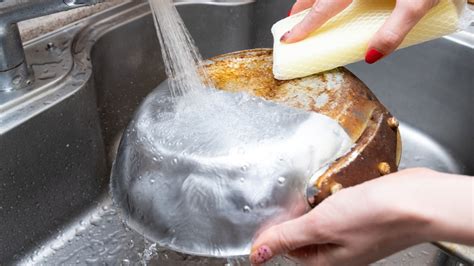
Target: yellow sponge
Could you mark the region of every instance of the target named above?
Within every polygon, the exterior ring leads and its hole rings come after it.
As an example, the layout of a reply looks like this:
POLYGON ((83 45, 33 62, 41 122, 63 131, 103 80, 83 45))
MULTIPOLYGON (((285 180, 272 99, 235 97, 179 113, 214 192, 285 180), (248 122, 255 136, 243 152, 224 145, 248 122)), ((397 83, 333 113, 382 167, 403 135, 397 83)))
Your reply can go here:
MULTIPOLYGON (((382 25, 391 13, 395 6, 396 0, 354 0, 350 6, 314 32, 306 39, 296 43, 286 44, 280 42, 281 36, 304 18, 309 11, 307 10, 284 19, 276 23, 272 28, 274 39, 274 59, 273 72, 276 79, 285 80, 306 76, 358 61, 364 58, 370 39, 382 25)), ((457 30, 459 21, 459 9, 454 0, 440 0, 439 4, 428 13, 409 34, 400 47, 401 48, 437 38, 457 30)))

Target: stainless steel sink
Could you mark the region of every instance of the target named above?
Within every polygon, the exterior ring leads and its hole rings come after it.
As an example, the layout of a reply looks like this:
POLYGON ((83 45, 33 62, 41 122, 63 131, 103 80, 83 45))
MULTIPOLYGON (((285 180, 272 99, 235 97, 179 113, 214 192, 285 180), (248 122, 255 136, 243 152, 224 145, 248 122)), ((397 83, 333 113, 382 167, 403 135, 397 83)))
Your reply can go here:
MULTIPOLYGON (((247 264, 243 258, 225 261, 197 258, 162 250, 123 225, 117 211, 112 205, 108 190, 109 171, 121 133, 142 99, 165 78, 160 49, 147 3, 131 1, 32 41, 26 44, 26 54, 36 73, 35 89, 16 92, 0 92, 0 264, 157 264, 161 265, 192 264, 247 264)), ((474 167, 472 134, 473 130, 472 106, 474 79, 474 55, 472 38, 463 44, 456 42, 456 38, 443 38, 401 51, 371 67, 360 62, 348 67, 364 81, 402 122, 401 130, 404 143, 402 167, 425 166, 444 171, 474 175, 474 167)), ((204 57, 255 47, 271 47, 272 41, 269 29, 273 22, 286 15, 292 1, 271 1, 262 0, 236 3, 179 3, 179 10, 204 57)), ((389 257, 377 264, 441 265, 460 261, 430 244, 423 244, 389 257)), ((284 258, 278 263, 289 264, 284 258)))

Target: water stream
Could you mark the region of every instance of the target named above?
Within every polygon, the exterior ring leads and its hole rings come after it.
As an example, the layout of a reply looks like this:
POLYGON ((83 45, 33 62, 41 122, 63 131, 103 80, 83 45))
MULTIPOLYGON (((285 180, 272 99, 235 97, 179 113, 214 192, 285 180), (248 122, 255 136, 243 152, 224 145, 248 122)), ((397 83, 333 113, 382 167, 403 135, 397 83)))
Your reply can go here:
POLYGON ((192 38, 178 12, 174 5, 173 1, 169 0, 148 0, 151 7, 157 33, 159 40, 166 72, 168 79, 168 85, 173 97, 184 96, 189 93, 205 86, 204 84, 212 84, 207 77, 206 72, 202 67, 202 58, 192 38))

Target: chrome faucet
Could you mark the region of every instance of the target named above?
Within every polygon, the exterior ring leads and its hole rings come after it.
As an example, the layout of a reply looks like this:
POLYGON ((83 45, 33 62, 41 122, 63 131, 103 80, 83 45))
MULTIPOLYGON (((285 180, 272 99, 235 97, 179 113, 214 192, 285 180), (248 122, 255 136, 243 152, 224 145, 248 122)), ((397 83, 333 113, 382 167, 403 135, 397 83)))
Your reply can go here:
POLYGON ((26 87, 32 83, 32 70, 30 70, 26 61, 22 43, 17 23, 21 21, 54 13, 89 5, 105 1, 103 0, 0 0, 0 91, 7 91, 20 89, 26 87))

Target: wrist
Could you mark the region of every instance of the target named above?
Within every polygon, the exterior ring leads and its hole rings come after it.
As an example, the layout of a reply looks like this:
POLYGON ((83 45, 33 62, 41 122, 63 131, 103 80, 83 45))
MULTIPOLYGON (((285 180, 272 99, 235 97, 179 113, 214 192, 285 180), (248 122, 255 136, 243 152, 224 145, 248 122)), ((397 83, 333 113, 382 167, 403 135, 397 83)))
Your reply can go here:
POLYGON ((403 245, 408 246, 432 240, 431 229, 434 225, 434 219, 430 212, 426 207, 428 199, 423 195, 423 185, 426 180, 421 180, 430 175, 435 171, 424 169, 410 169, 392 175, 386 176, 374 181, 368 188, 368 195, 375 204, 376 217, 380 218, 381 222, 386 224, 388 229, 401 241, 403 245))
POLYGON ((427 169, 420 169, 405 170, 376 180, 369 187, 370 192, 378 203, 378 212, 387 216, 388 222, 392 223, 394 228, 396 224, 401 235, 405 233, 407 240, 413 244, 436 241, 450 241, 459 243, 474 244, 474 231, 472 227, 472 205, 470 205, 474 179, 471 177, 441 173, 427 169))
POLYGON ((429 181, 423 193, 427 199, 424 202, 424 206, 420 206, 423 215, 429 223, 423 230, 428 241, 446 241, 470 245, 474 245, 474 230, 473 226, 474 220, 474 210, 472 207, 472 199, 474 184, 474 177, 436 172, 432 171, 429 181))
POLYGON ((394 217, 393 220, 393 228, 398 228, 397 232, 400 236, 399 237, 405 241, 407 246, 410 246, 425 242, 431 241, 431 234, 432 230, 429 228, 432 228, 434 223, 432 218, 421 210, 415 206, 411 206, 407 207, 407 205, 402 203, 397 203, 388 205, 388 212, 392 212, 394 217))

